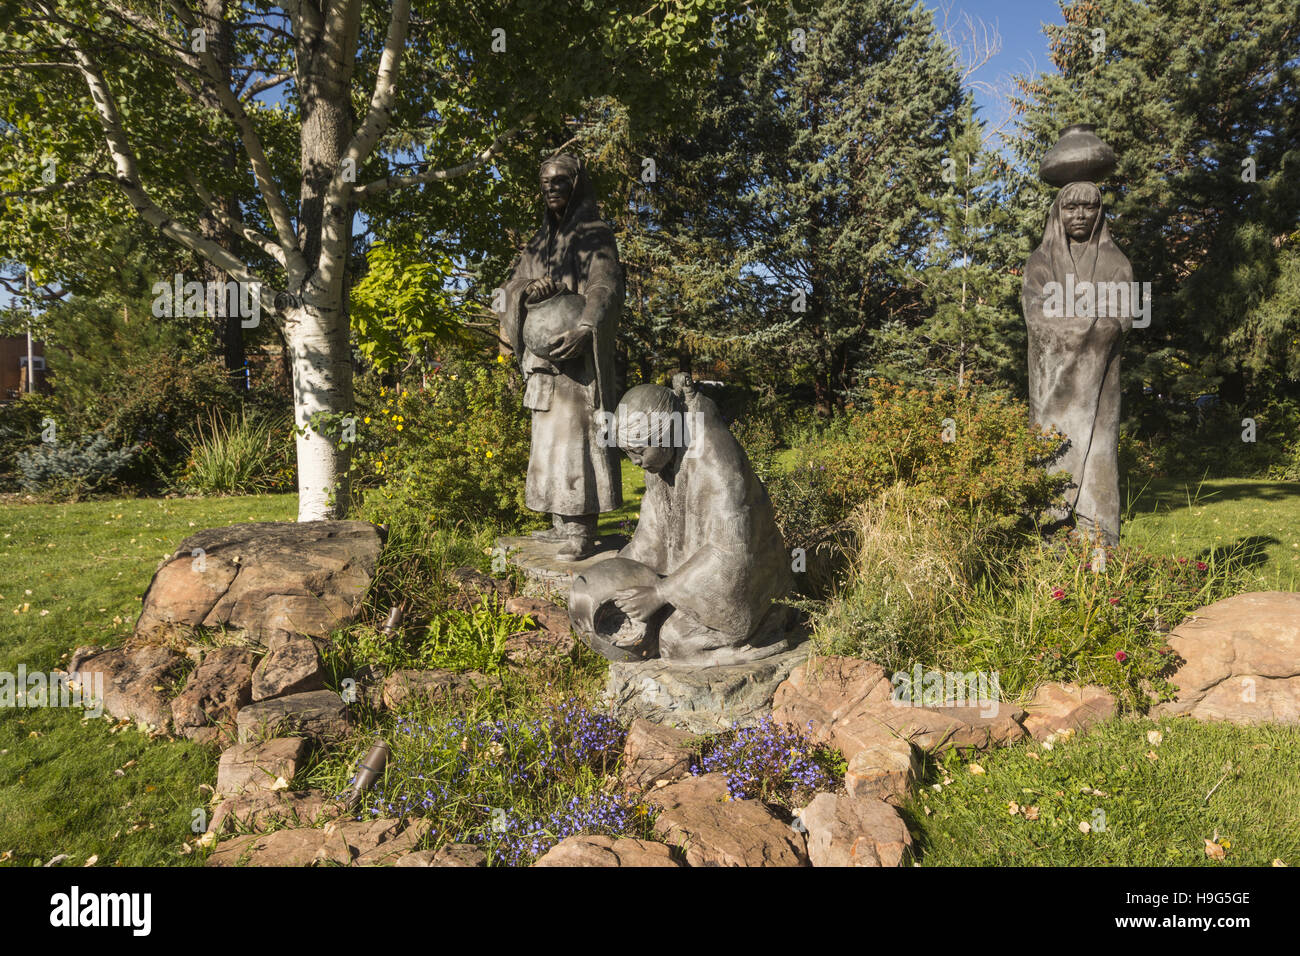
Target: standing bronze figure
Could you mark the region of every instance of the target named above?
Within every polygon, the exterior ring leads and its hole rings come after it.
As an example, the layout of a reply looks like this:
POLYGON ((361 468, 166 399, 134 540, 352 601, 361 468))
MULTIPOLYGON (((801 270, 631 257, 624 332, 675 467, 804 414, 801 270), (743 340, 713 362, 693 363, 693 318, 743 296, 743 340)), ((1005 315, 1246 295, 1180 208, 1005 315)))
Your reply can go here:
POLYGON ((1063 455, 1052 467, 1072 474, 1074 487, 1067 493, 1068 511, 1055 515, 1060 520, 1074 519, 1077 529, 1099 535, 1105 544, 1119 543, 1120 497, 1118 466, 1121 385, 1120 364, 1124 335, 1133 327, 1134 289, 1132 266, 1110 237, 1099 188, 1093 183, 1115 167, 1114 153, 1085 124, 1068 127, 1041 164, 1042 179, 1062 187, 1051 206, 1041 243, 1024 266, 1022 301, 1028 330, 1030 411, 1035 424, 1055 428, 1068 439, 1063 455))
POLYGON ((581 161, 564 153, 546 160, 539 169, 544 206, 543 223, 521 253, 506 284, 501 334, 519 363, 525 379, 524 406, 532 411, 531 451, 526 484, 526 504, 530 509, 552 515, 553 528, 536 535, 560 543, 556 559, 573 562, 593 553, 598 514, 617 509, 623 502, 617 449, 601 429, 601 413, 614 410, 616 403, 614 353, 618 318, 624 299, 624 282, 613 232, 601 219, 586 171, 581 161))

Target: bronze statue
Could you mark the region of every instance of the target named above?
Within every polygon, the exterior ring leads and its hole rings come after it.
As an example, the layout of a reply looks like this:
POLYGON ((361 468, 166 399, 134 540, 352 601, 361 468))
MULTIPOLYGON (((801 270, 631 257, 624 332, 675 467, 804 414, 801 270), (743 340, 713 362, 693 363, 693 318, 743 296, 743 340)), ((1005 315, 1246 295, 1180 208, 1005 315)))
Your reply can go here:
POLYGON ((530 509, 552 515, 553 527, 536 535, 560 543, 557 560, 576 561, 593 552, 598 513, 615 510, 623 504, 617 449, 600 441, 598 414, 614 408, 616 395, 614 352, 618 317, 623 303, 624 281, 612 230, 601 220, 586 171, 579 159, 560 153, 543 162, 539 172, 545 208, 541 227, 522 251, 505 286, 505 309, 501 316, 502 338, 514 352, 525 378, 524 406, 532 411, 531 451, 526 483, 526 504, 530 509))
POLYGON ((1091 125, 1068 126, 1058 144, 1043 160, 1040 173, 1046 181, 1061 186, 1049 213, 1042 240, 1025 265, 1022 299, 1029 340, 1029 385, 1031 417, 1040 427, 1053 426, 1067 438, 1066 450, 1051 468, 1070 472, 1074 490, 1067 492, 1068 511, 1054 515, 1060 521, 1074 520, 1079 530, 1098 534, 1106 545, 1118 543, 1120 524, 1118 445, 1120 417, 1120 365, 1123 337, 1133 326, 1138 294, 1130 263, 1111 239, 1099 188, 1093 183, 1115 167, 1114 153, 1093 134, 1091 125))
POLYGON ((715 405, 680 377, 674 389, 644 384, 628 391, 606 429, 644 472, 646 487, 636 531, 619 554, 575 575, 570 597, 570 619, 589 645, 613 660, 635 660, 657 656, 671 661, 705 665, 731 664, 760 659, 791 649, 786 606, 775 604, 791 584, 790 561, 766 492, 715 405))

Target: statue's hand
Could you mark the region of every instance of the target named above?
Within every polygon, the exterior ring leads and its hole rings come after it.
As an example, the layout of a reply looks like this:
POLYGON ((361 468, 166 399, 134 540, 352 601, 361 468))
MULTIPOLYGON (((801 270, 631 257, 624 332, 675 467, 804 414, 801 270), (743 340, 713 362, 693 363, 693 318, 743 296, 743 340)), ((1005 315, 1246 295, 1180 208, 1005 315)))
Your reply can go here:
POLYGON ((551 360, 565 360, 577 353, 584 347, 590 334, 590 330, 585 326, 565 331, 552 342, 549 352, 551 360))
POLYGON ((528 303, 534 303, 550 297, 558 291, 560 287, 553 278, 548 276, 532 280, 525 288, 524 300, 528 303))
POLYGON ((666 603, 655 585, 623 589, 614 593, 614 602, 618 608, 634 620, 645 623, 666 603))

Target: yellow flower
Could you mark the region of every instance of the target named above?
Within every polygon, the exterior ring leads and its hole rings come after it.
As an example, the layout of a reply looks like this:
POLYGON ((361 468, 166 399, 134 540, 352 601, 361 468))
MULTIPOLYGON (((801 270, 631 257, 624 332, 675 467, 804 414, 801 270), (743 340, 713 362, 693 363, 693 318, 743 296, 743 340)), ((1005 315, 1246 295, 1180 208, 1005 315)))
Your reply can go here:
POLYGON ((395 427, 397 431, 401 431, 403 429, 403 425, 399 424, 395 427))
POLYGON ((368 416, 363 419, 363 423, 365 424, 369 424, 371 420, 369 416, 368 416))
POLYGON ((489 458, 493 457, 493 454, 491 450, 487 451, 485 457, 489 458))

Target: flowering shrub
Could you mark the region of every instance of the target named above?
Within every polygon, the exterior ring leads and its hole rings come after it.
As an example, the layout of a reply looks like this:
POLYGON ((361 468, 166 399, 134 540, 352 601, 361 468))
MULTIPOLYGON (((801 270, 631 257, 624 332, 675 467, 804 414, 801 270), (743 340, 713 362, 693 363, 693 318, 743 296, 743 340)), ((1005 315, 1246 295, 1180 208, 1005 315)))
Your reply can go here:
POLYGON ((694 774, 720 772, 726 774, 731 799, 756 799, 789 807, 807 803, 816 792, 833 788, 843 771, 840 754, 832 749, 814 745, 793 725, 778 726, 769 714, 753 727, 734 729, 714 738, 706 745, 699 765, 691 769, 694 774))
POLYGON ((363 513, 375 522, 410 522, 417 525, 491 524, 505 531, 535 524, 537 517, 525 507, 524 488, 529 452, 529 421, 507 365, 478 358, 446 362, 423 389, 406 387, 383 398, 371 408, 360 407, 353 467, 355 485, 364 492, 363 513))
POLYGON ((1026 550, 1014 568, 967 606, 950 659, 966 668, 999 671, 1004 692, 1026 692, 1043 679, 1103 684, 1129 709, 1144 710, 1151 698, 1168 700, 1174 691, 1167 679, 1177 662, 1164 636, 1197 608, 1234 593, 1240 586, 1232 556, 1209 561, 1155 555, 1133 546, 1101 548, 1075 537, 1026 550))
POLYGON ((1049 475, 1043 466, 1058 454, 1062 440, 1055 434, 1043 435, 1030 425, 1026 406, 988 388, 936 386, 931 389, 909 388, 872 379, 870 408, 854 410, 801 449, 794 475, 802 475, 827 498, 837 519, 846 517, 855 505, 900 482, 961 507, 1000 517, 1008 526, 1042 511, 1057 500, 1069 479, 1061 473, 1049 475))
POLYGON ((653 818, 646 807, 607 791, 607 785, 621 755, 625 734, 613 717, 593 711, 574 698, 530 718, 476 720, 438 715, 425 723, 413 716, 400 716, 389 740, 393 752, 381 783, 366 795, 360 811, 361 818, 412 814, 433 817, 432 844, 471 843, 483 845, 493 864, 525 865, 566 837, 582 832, 648 837, 653 818))

